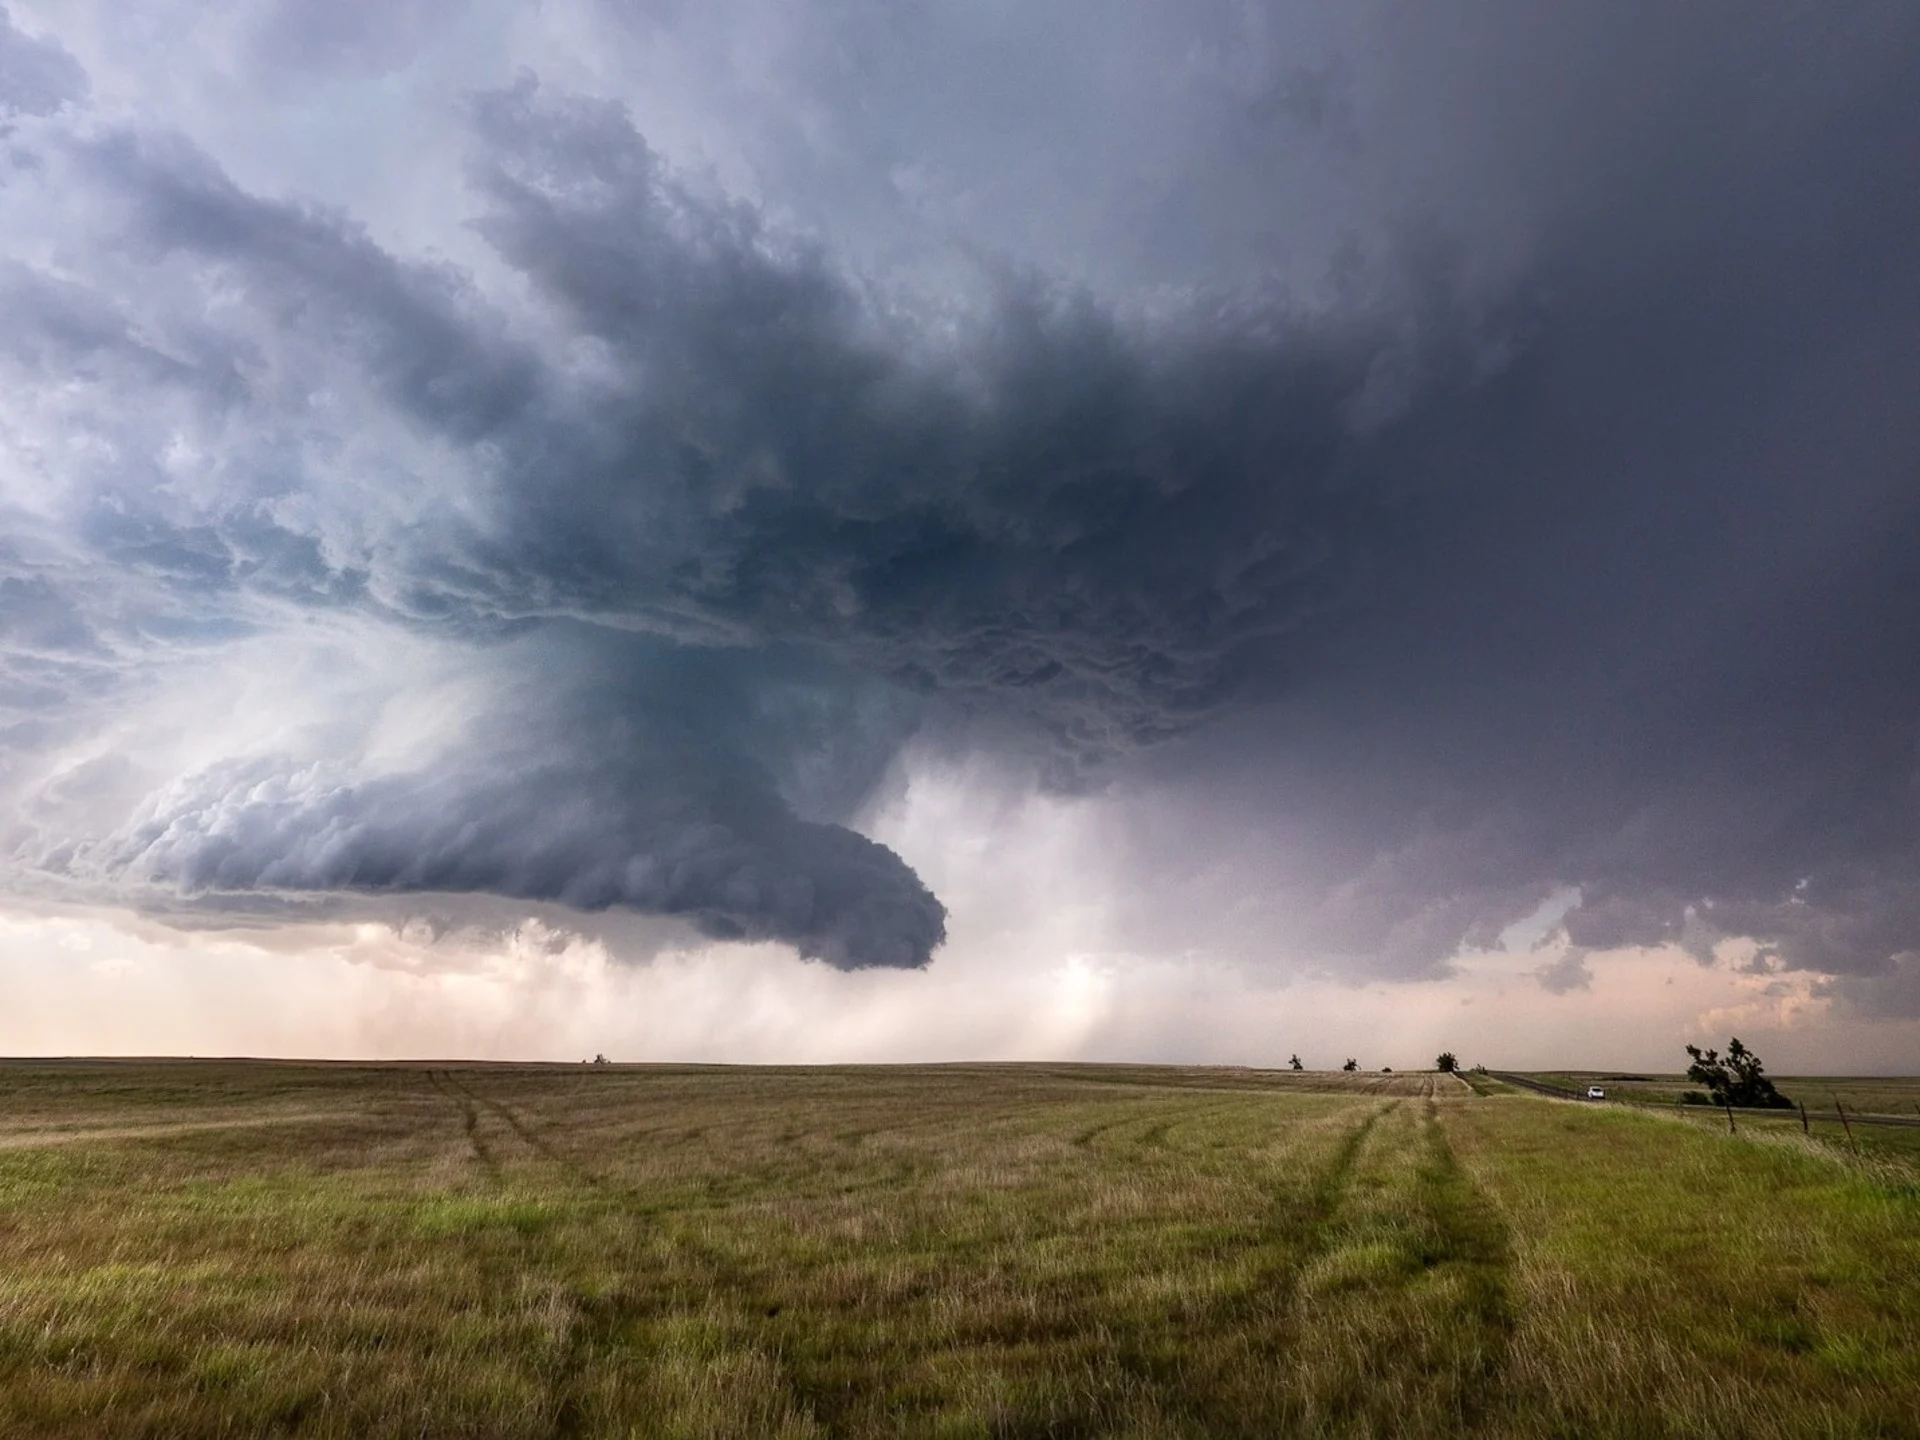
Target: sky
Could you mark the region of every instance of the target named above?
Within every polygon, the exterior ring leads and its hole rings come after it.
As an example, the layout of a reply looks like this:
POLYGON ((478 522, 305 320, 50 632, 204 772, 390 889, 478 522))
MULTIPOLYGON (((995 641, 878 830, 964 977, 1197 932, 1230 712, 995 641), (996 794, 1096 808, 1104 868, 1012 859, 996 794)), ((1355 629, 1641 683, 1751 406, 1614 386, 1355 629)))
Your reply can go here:
POLYGON ((1555 4, 807 0, 5 0, 0 55, 0 1051, 810 1062, 1037 1058, 1424 1067, 1441 1047, 1490 1066, 1682 1069, 1682 1044, 1741 1036, 1781 1072, 1914 1071, 1920 1042, 1920 11, 1901 0, 1555 4))

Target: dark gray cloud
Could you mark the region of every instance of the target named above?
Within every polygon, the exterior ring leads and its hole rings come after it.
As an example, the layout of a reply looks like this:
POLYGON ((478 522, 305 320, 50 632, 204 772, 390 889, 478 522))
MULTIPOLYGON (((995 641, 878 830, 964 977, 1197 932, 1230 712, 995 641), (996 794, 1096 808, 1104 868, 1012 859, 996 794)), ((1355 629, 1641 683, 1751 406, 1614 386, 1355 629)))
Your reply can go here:
POLYGON ((39 116, 52 114, 66 103, 84 98, 88 88, 84 71, 68 51, 49 38, 30 35, 15 27, 7 9, 0 5, 0 118, 12 113, 39 116))
MULTIPOLYGON (((89 800, 59 798, 57 742, 34 740, 6 773, 29 803, 14 861, 96 886, 180 886, 214 909, 242 891, 475 892, 681 915, 713 934, 782 940, 838 964, 921 964, 943 935, 943 908, 901 859, 848 829, 911 736, 1009 751, 1055 787, 1111 786, 1135 811, 1142 937, 1179 949, 1196 937, 1388 975, 1429 975, 1570 884, 1574 947, 1757 938, 1782 963, 1870 981, 1920 950, 1916 506, 1920 202, 1907 175, 1920 116, 1910 77, 1920 24, 1894 5, 1831 15, 1710 4, 1449 21, 1388 5, 1389 28, 1324 24, 1281 7, 1152 7, 1097 38, 1069 14, 995 33, 939 7, 865 30, 836 6, 779 29, 772 109, 742 119, 739 146, 763 172, 757 204, 661 157, 624 104, 522 79, 466 103, 472 264, 404 255, 350 213, 259 193, 180 135, 102 120, 34 132, 16 147, 17 187, 43 186, 55 218, 0 274, 5 349, 31 454, 4 509, 8 713, 107 728, 167 666, 332 618, 462 656, 485 697, 430 756, 258 732, 212 759, 153 761, 89 800), (1147 118, 1103 128, 1121 88, 1147 118), (959 79, 922 86, 932 47, 959 79)), ((282 6, 248 32, 264 66, 401 71, 433 41, 414 15, 282 6)), ((0 74, 66 74, 22 113, 44 116, 84 92, 70 60, 0 29, 0 74)), ((622 24, 697 52, 741 19, 651 7, 622 24)), ((1542 983, 1584 985, 1579 951, 1542 983)))
MULTIPOLYGON (((991 312, 936 342, 806 248, 786 245, 743 207, 702 203, 668 174, 615 106, 542 96, 527 84, 480 102, 482 231, 535 285, 594 368, 574 384, 450 273, 396 262, 340 217, 250 197, 182 143, 115 132, 72 152, 72 169, 112 198, 112 250, 190 287, 183 324, 199 323, 210 287, 241 303, 241 326, 207 337, 176 377, 195 408, 228 423, 260 403, 258 374, 280 364, 351 378, 486 478, 441 496, 415 485, 405 518, 304 509, 305 531, 278 519, 310 460, 310 436, 265 437, 272 464, 237 475, 192 522, 116 474, 79 526, 106 562, 184 597, 285 592, 317 604, 374 600, 400 623, 442 626, 469 644, 516 625, 578 623, 665 638, 601 651, 622 685, 600 688, 509 756, 465 757, 448 769, 348 783, 285 758, 223 764, 169 788, 111 843, 83 848, 92 865, 208 892, 264 887, 475 890, 688 915, 713 934, 780 938, 841 963, 920 963, 942 936, 941 909, 899 860, 847 831, 795 820, 778 792, 821 764, 837 736, 809 733, 805 711, 841 710, 877 680, 904 714, 913 695, 1016 722, 1048 750, 1057 777, 1194 727, 1222 705, 1250 648, 1338 601, 1350 567, 1341 549, 1394 499, 1350 466, 1377 425, 1381 365, 1444 373, 1481 324, 1423 293, 1429 312, 1303 317, 1269 305, 1131 325, 1082 294, 1023 278, 998 280, 991 312), (732 744, 733 718, 798 693, 775 658, 790 647, 817 656, 806 705, 732 744), (657 676, 690 674, 677 646, 711 651, 707 677, 678 695, 657 676), (618 717, 619 739, 596 747, 582 714, 618 717), (288 356, 259 356, 260 332, 288 356)), ((67 345, 144 356, 110 308, 69 299, 46 330, 67 345)), ((892 724, 824 807, 844 817, 907 732, 892 724)))
MULTIPOLYGON (((1920 226, 1894 138, 1920 133, 1908 88, 1885 72, 1809 114, 1794 104, 1765 116, 1774 143, 1706 157, 1648 147, 1621 154, 1541 252, 1539 326, 1492 427, 1456 433, 1446 452, 1525 481, 1487 508, 1447 520, 1402 559, 1376 610, 1341 635, 1345 651, 1276 712, 1250 750, 1312 755, 1315 777, 1286 761, 1225 808, 1306 809, 1323 819, 1318 879, 1330 886, 1374 872, 1382 855, 1439 852, 1440 863, 1415 879, 1370 888, 1385 915, 1416 913, 1436 896, 1479 897, 1493 913, 1519 914, 1554 880, 1584 887, 1566 929, 1579 946, 1680 942, 1701 955, 1721 936, 1759 937, 1793 966, 1876 973, 1920 943, 1910 878, 1920 857, 1915 821, 1916 595, 1911 571, 1920 434, 1903 394, 1919 363, 1920 286, 1898 239, 1920 226)), ((1754 74, 1739 72, 1697 89, 1682 152, 1708 148, 1748 121, 1754 74)))
POLYGON ((1469 386, 1494 321, 1458 310, 1436 283, 1380 310, 1310 317, 1272 302, 1221 302, 1171 322, 1129 321, 1084 293, 1027 276, 996 277, 985 308, 938 333, 833 270, 824 256, 766 229, 750 209, 707 205, 672 180, 616 107, 542 96, 528 85, 481 103, 483 232, 595 350, 606 392, 566 418, 566 437, 540 427, 512 442, 529 448, 503 497, 510 541, 469 564, 498 578, 501 608, 528 604, 511 593, 536 577, 549 603, 603 620, 706 626, 719 633, 810 643, 910 687, 1017 709, 1053 733, 1070 761, 1180 733, 1216 707, 1245 648, 1335 603, 1347 577, 1349 539, 1391 522, 1396 490, 1360 468, 1377 408, 1401 409, 1469 386), (1383 400, 1382 373, 1418 374, 1383 400))
POLYGON ((922 964, 945 937, 944 909, 894 853, 844 828, 798 820, 743 761, 730 769, 702 748, 592 763, 527 754, 353 783, 275 758, 199 772, 158 798, 160 813, 139 815, 116 853, 101 858, 116 872, 174 887, 217 908, 223 895, 256 891, 490 894, 596 911, 617 905, 687 920, 714 939, 783 940, 807 955, 844 967, 922 964))

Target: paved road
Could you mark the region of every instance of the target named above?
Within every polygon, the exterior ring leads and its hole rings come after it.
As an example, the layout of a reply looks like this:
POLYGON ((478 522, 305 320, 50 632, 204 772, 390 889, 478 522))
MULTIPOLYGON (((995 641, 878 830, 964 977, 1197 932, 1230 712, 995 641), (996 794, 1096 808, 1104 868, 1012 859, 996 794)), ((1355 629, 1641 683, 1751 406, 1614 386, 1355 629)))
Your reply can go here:
POLYGON ((1567 1100, 1581 1100, 1585 1098, 1572 1090, 1538 1081, 1522 1076, 1505 1072, 1489 1072, 1492 1077, 1505 1083, 1553 1098, 1567 1100))

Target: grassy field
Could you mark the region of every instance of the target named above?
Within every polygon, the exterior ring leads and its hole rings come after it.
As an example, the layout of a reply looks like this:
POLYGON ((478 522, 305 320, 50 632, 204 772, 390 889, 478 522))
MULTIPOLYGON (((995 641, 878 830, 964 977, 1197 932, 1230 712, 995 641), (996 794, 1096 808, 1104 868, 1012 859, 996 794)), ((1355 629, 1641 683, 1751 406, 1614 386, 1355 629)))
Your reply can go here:
POLYGON ((127 1062, 0 1065, 0 1435, 814 1436, 835 1435, 1914 1435, 1920 1410, 1920 1182, 1901 1158, 1756 1125, 1738 1135, 1649 1107, 1570 1105, 1443 1077, 1062 1066, 805 1069, 363 1066, 127 1062))
MULTIPOLYGON (((1798 1111, 1738 1111, 1735 1123, 1757 1134, 1810 1134, 1823 1143, 1853 1155, 1902 1161, 1920 1168, 1920 1079, 1905 1077, 1793 1077, 1775 1077, 1780 1093, 1806 1109, 1805 1117, 1798 1111), (1858 1124, 1844 1124, 1841 1110, 1858 1124)), ((1569 1071, 1540 1073, 1525 1077, 1580 1095, 1592 1084, 1603 1085, 1610 1103, 1674 1109, 1684 1092, 1701 1090, 1682 1075, 1651 1075, 1569 1071)), ((1725 1128, 1720 1111, 1689 1106, 1683 1117, 1713 1128, 1725 1128)), ((1485 1092, 1505 1088, 1496 1080, 1487 1083, 1470 1076, 1485 1092)))
MULTIPOLYGON (((1908 1120, 1920 1120, 1920 1077, 1850 1077, 1772 1076, 1780 1092, 1793 1101, 1805 1104, 1811 1113, 1837 1121, 1837 1102, 1850 1114, 1886 1115, 1908 1120)), ((1659 1075, 1635 1073, 1570 1071, 1545 1073, 1527 1077, 1581 1092, 1593 1083, 1606 1087, 1610 1098, 1657 1104, 1674 1104, 1685 1091, 1700 1091, 1702 1087, 1679 1073, 1659 1075)))

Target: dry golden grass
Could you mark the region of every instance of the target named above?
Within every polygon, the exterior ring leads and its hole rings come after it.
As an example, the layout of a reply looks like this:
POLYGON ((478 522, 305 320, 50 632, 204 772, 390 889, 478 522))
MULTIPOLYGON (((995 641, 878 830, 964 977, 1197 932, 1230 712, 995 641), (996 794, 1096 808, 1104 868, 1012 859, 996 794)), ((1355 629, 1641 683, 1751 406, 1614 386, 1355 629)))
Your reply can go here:
POLYGON ((0 1066, 0 1435, 694 1435, 1907 1434, 1920 1407, 1920 1205, 1909 1171, 1625 1112, 1475 1094, 1452 1078, 1136 1067, 1000 1066, 778 1070, 125 1063, 0 1066))

